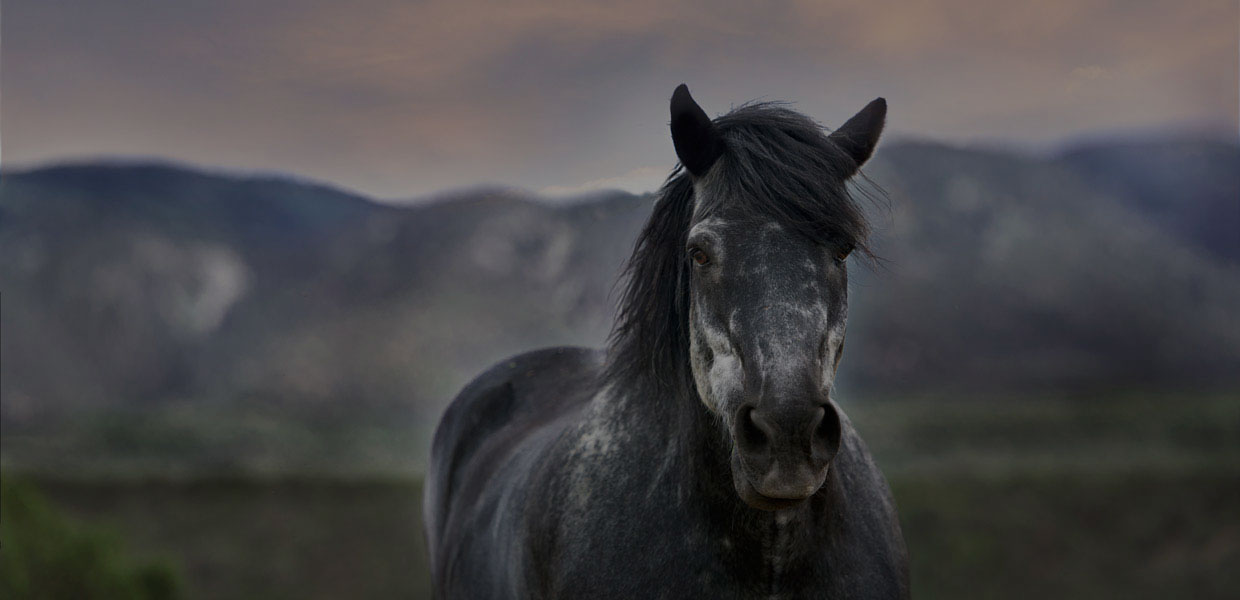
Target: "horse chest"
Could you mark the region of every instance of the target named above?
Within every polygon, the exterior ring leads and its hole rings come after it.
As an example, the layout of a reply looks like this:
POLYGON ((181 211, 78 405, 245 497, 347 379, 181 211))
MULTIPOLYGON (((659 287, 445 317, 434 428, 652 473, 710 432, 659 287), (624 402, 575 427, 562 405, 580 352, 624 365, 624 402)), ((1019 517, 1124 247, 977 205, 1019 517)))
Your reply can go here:
POLYGON ((607 518, 589 519, 578 535, 570 535, 560 550, 545 558, 559 563, 546 571, 551 579, 543 588, 547 597, 636 598, 736 598, 772 600, 831 597, 821 586, 826 583, 809 576, 820 571, 810 554, 795 548, 795 524, 775 523, 760 536, 742 538, 735 532, 711 525, 706 517, 676 510, 647 510, 619 510, 607 518))

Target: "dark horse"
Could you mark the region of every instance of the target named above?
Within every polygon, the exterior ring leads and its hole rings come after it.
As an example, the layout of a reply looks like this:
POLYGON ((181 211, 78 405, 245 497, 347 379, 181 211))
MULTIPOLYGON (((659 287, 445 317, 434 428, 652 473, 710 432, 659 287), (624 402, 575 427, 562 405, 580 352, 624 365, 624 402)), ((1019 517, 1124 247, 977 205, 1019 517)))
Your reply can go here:
POLYGON ((829 135, 813 121, 778 104, 748 104, 712 121, 681 85, 671 99, 671 132, 681 166, 667 181, 629 261, 618 321, 607 352, 576 348, 545 349, 507 359, 470 383, 451 404, 435 433, 424 507, 437 598, 907 598, 908 588, 906 549, 888 487, 851 424, 830 396, 846 333, 846 257, 854 249, 866 254, 867 224, 844 184, 872 154, 885 121, 886 101, 877 99, 829 135))

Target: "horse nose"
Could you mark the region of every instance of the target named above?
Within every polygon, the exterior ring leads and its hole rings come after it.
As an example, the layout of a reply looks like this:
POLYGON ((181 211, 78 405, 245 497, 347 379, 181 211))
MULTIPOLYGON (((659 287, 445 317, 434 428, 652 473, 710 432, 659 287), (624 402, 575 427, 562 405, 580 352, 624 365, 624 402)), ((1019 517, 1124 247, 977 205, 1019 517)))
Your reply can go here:
POLYGON ((839 425, 826 422, 828 411, 835 412, 825 404, 798 410, 764 411, 747 404, 739 410, 737 442, 743 452, 750 454, 767 454, 773 451, 801 452, 808 454, 823 454, 822 458, 829 459, 832 453, 833 429, 839 425))
POLYGON ((826 404, 800 406, 779 406, 772 409, 763 409, 750 405, 742 406, 737 415, 734 437, 738 452, 755 486, 765 495, 773 497, 803 497, 811 495, 821 481, 821 474, 838 450, 840 431, 839 417, 833 406, 826 404))

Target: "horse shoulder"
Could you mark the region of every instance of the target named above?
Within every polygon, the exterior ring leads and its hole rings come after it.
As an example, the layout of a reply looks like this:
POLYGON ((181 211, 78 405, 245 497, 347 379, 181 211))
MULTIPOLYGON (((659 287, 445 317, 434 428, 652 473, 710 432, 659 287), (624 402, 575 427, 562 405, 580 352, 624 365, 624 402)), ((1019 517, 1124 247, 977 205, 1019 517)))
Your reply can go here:
POLYGON ((489 484, 503 471, 500 467, 529 438, 558 422, 578 408, 592 395, 603 355, 599 350, 571 347, 557 347, 528 352, 499 362, 471 381, 452 402, 441 419, 433 439, 424 495, 424 518, 432 565, 437 577, 450 523, 469 516, 457 514, 479 504, 467 496, 477 496, 497 487, 489 484))

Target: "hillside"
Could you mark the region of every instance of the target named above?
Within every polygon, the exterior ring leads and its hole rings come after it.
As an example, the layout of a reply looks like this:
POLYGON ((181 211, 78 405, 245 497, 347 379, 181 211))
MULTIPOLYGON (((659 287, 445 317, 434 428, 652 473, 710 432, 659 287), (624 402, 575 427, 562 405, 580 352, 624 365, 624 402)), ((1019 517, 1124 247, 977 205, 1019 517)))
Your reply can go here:
MULTIPOLYGON (((653 199, 616 192, 559 204, 503 189, 476 189, 404 206, 383 205, 327 186, 275 177, 241 177, 167 165, 99 164, 50 167, 0 176, 0 354, 4 462, 68 467, 306 469, 416 469, 437 413, 472 374, 515 351, 551 344, 601 344, 610 325, 612 284, 653 199)), ((888 207, 875 207, 882 269, 855 267, 849 341, 840 387, 849 398, 906 393, 1008 394, 1033 390, 1240 388, 1240 265, 1220 229, 1240 200, 1236 144, 1146 141, 1161 157, 1143 163, 1127 144, 1073 149, 1050 159, 921 143, 884 145, 868 174, 888 192, 888 207), (1153 203, 1173 191, 1178 205, 1153 203)))

